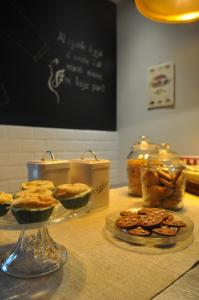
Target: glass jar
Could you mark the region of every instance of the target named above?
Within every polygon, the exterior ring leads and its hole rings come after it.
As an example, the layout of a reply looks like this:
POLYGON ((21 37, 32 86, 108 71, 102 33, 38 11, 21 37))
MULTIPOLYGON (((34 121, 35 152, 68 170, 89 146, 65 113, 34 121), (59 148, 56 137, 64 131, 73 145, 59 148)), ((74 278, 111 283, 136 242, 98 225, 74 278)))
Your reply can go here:
POLYGON ((138 141, 137 143, 133 144, 132 151, 128 154, 127 159, 127 165, 128 185, 128 193, 133 196, 137 196, 141 197, 142 195, 141 174, 141 170, 142 166, 146 163, 146 161, 149 157, 150 153, 155 150, 155 144, 151 143, 150 142, 149 138, 145 136, 141 136, 138 141))
POLYGON ((150 158, 147 163, 142 169, 141 175, 142 181, 143 201, 143 206, 148 207, 158 207, 171 210, 180 210, 183 206, 183 197, 185 189, 186 179, 186 167, 183 163, 178 156, 176 152, 171 152, 169 144, 159 144, 157 148, 156 154, 153 154, 150 158))

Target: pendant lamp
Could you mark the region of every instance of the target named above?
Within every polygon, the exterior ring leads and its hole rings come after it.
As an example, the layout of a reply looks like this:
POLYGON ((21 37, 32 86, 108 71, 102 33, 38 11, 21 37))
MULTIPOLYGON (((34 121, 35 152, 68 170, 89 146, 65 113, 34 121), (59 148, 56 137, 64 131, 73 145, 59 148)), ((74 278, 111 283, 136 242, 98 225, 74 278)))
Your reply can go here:
POLYGON ((158 22, 169 23, 185 23, 192 22, 198 20, 199 20, 199 0, 135 0, 135 4, 139 12, 145 16, 145 17, 158 22))

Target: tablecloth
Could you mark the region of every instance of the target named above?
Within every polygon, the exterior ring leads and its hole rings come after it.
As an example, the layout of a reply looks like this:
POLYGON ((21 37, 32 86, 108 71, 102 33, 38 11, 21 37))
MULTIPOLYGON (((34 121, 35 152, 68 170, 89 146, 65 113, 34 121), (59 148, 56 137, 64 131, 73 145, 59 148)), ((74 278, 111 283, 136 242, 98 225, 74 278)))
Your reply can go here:
MULTIPOLYGON (((199 197, 186 193, 184 201, 184 208, 179 213, 190 217, 194 224, 194 241, 190 246, 180 251, 162 254, 146 254, 133 251, 128 251, 113 244, 106 237, 104 228, 106 216, 114 211, 142 206, 142 199, 128 196, 126 187, 111 189, 110 194, 110 207, 97 212, 91 212, 78 219, 49 227, 49 232, 55 241, 62 244, 68 249, 68 258, 63 268, 49 275, 40 278, 30 279, 24 279, 14 278, 0 271, 0 299, 15 299, 26 300, 30 299, 39 300, 47 299, 58 300, 72 299, 113 300, 147 300, 151 299, 167 287, 190 269, 199 259, 199 197)), ((14 243, 19 233, 18 232, 0 231, 0 255, 3 255, 8 244, 14 243)))

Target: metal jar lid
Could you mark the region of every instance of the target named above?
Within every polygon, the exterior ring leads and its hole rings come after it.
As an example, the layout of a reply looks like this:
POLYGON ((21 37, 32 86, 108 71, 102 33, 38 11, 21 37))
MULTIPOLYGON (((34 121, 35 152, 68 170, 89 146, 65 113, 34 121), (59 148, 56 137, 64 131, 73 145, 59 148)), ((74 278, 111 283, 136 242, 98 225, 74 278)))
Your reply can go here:
POLYGON ((69 168, 71 164, 69 160, 67 160, 55 159, 55 157, 52 151, 48 150, 46 150, 41 160, 39 160, 29 161, 27 164, 28 167, 33 165, 39 167, 39 168, 52 169, 69 168), (47 154, 49 154, 51 159, 46 159, 47 154))
POLYGON ((110 161, 108 160, 103 159, 99 159, 96 154, 93 150, 86 150, 79 159, 72 159, 72 164, 75 165, 79 165, 83 167, 84 166, 90 167, 92 169, 108 168, 110 164, 110 161), (88 156, 89 154, 89 158, 88 156))

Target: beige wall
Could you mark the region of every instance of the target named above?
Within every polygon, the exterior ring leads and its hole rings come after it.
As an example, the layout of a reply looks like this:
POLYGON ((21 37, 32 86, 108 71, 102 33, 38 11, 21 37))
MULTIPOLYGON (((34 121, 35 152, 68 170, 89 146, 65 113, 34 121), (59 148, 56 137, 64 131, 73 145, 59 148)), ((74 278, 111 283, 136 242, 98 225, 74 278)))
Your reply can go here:
POLYGON ((164 141, 170 143, 174 149, 180 154, 184 154, 199 155, 199 22, 196 23, 176 25, 156 23, 146 19, 136 11, 132 0, 124 0, 118 6, 118 83, 117 87, 118 99, 118 114, 119 146, 121 177, 120 182, 126 182, 125 159, 131 145, 141 135, 147 135, 156 143, 164 141), (146 71, 149 66, 168 61, 174 61, 176 69, 176 103, 175 108, 160 109, 148 111, 146 105, 147 101, 146 86, 146 71))

